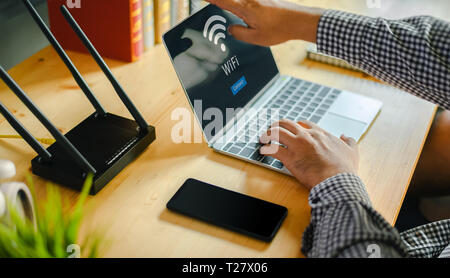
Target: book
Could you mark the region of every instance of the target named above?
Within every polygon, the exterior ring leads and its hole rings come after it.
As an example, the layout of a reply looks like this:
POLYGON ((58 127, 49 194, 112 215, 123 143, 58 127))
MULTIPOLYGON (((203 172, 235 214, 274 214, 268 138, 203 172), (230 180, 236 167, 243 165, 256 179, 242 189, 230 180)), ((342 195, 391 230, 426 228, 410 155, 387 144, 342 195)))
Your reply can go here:
POLYGON ((143 12, 143 27, 144 45, 144 49, 145 51, 149 49, 154 46, 155 42, 154 21, 154 13, 153 0, 142 0, 143 12))
POLYGON ((171 0, 171 4, 170 21, 170 25, 171 27, 176 25, 177 21, 177 16, 179 3, 179 0, 171 0))
MULTIPOLYGON (((132 56, 132 60, 130 61, 135 61, 139 59, 142 55, 144 51, 143 29, 142 8, 142 0, 131 0, 131 13, 132 35, 132 43, 133 47, 132 56)), ((122 2, 126 2, 126 0, 122 0, 122 2)), ((110 1, 107 2, 110 3, 110 1)))
POLYGON ((317 48, 316 44, 309 43, 307 47, 307 58, 311 60, 338 67, 355 71, 362 72, 361 70, 351 65, 345 61, 341 59, 331 56, 319 53, 317 50, 317 48))
POLYGON ((188 0, 171 0, 171 24, 172 28, 174 26, 183 20, 188 16, 189 16, 190 6, 190 1, 188 0))
MULTIPOLYGON (((142 10, 142 4, 141 0, 97 0, 93 1, 83 1, 80 8, 75 7, 71 8, 68 7, 70 12, 91 41, 100 54, 104 57, 130 62, 136 61, 142 56, 144 48, 143 37, 142 10)), ((81 52, 87 52, 87 50, 78 38, 64 18, 60 10, 60 6, 66 4, 67 0, 47 0, 50 24, 50 28, 53 33, 63 48, 81 52)))
POLYGON ((178 1, 177 20, 177 24, 182 21, 189 16, 190 10, 190 1, 188 0, 180 0, 178 1))
POLYGON ((166 31, 170 29, 170 17, 171 13, 170 4, 171 4, 170 0, 154 0, 154 9, 155 31, 155 43, 161 43, 162 41, 162 36, 166 31))

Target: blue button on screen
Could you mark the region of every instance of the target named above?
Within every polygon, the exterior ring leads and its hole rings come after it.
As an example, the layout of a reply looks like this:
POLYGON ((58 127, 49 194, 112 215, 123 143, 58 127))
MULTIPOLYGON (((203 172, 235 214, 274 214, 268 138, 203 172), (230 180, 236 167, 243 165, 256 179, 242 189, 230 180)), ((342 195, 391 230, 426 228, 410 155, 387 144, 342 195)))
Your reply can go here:
POLYGON ((235 95, 243 88, 247 85, 247 82, 245 76, 242 76, 238 81, 231 86, 231 90, 233 94, 234 95, 235 95))

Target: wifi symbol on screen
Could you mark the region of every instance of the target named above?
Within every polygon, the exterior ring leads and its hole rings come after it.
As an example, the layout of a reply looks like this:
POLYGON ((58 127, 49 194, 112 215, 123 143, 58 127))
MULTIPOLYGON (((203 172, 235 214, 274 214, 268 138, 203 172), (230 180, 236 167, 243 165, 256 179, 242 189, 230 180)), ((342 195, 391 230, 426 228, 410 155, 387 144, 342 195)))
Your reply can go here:
MULTIPOLYGON (((213 41, 215 45, 218 45, 219 40, 221 39, 225 39, 226 35, 225 36, 226 29, 225 25, 227 21, 224 17, 218 15, 214 15, 209 18, 206 22, 204 27, 203 34, 204 37, 209 39, 209 41, 213 41), (219 22, 214 24, 213 23, 217 21, 219 21, 219 22), (222 22, 224 24, 218 23, 220 22, 222 22), (209 27, 212 26, 211 28, 209 27)), ((226 51, 226 47, 225 44, 221 43, 220 46, 221 50, 224 52, 226 51)))

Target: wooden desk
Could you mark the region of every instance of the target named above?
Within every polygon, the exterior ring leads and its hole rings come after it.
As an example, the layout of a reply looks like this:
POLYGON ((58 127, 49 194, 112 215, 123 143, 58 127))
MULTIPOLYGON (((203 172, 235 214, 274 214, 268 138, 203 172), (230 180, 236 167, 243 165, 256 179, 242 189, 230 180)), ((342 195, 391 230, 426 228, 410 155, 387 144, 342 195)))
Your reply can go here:
MULTIPOLYGON (((106 61, 145 117, 157 130, 157 140, 133 163, 124 170, 97 195, 88 199, 89 209, 83 222, 83 232, 97 230, 103 231, 111 246, 104 255, 117 257, 300 257, 301 236, 309 222, 310 209, 307 203, 308 192, 292 178, 230 157, 215 153, 204 144, 175 144, 170 140, 171 128, 176 122, 171 120, 171 112, 178 107, 190 108, 176 75, 162 46, 155 46, 141 61, 131 64, 125 64, 115 61, 106 61), (286 206, 289 210, 289 214, 272 243, 268 244, 166 211, 165 204, 187 177, 198 179, 286 206)), ((361 176, 367 186, 373 205, 390 223, 394 223, 437 107, 429 103, 387 86, 342 74, 349 72, 304 61, 304 42, 291 42, 272 48, 282 73, 371 96, 384 102, 384 107, 373 125, 360 142, 361 156, 361 176)), ((47 47, 11 70, 9 72, 45 113, 65 133, 94 111, 52 48, 47 47)), ((69 52, 72 58, 102 103, 110 112, 130 117, 107 81, 90 56, 69 52)), ((18 173, 14 180, 23 180, 30 168, 30 161, 36 154, 22 140, 0 140, 0 157, 10 159, 16 164, 18 173)), ((50 136, 31 114, 4 85, 0 83, 0 93, 3 103, 13 111, 35 136, 44 137, 50 136)), ((334 8, 341 7, 348 10, 360 9, 365 12, 361 6, 345 6, 334 1, 299 1, 308 4, 315 3, 334 8)), ((79 193, 61 187, 62 194, 68 198, 69 204, 75 200, 79 193)), ((34 177, 38 193, 38 199, 42 199, 45 181, 38 177, 34 177)), ((15 134, 3 118, 0 123, 0 133, 15 134)))

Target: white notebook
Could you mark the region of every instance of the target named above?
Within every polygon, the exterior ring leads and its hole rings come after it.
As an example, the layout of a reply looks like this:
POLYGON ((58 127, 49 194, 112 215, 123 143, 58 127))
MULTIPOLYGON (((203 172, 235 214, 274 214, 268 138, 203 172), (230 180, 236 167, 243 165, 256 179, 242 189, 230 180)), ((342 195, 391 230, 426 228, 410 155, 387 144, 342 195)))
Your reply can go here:
POLYGON ((307 58, 311 60, 331 65, 338 67, 347 69, 355 71, 362 72, 361 70, 351 65, 345 61, 341 59, 331 56, 319 53, 317 50, 317 48, 316 44, 310 43, 307 47, 307 58))

